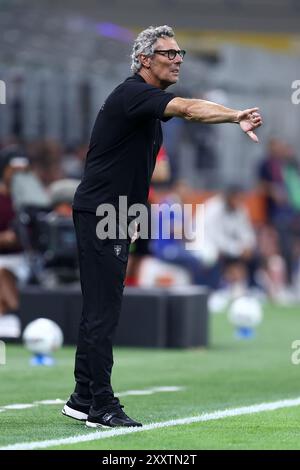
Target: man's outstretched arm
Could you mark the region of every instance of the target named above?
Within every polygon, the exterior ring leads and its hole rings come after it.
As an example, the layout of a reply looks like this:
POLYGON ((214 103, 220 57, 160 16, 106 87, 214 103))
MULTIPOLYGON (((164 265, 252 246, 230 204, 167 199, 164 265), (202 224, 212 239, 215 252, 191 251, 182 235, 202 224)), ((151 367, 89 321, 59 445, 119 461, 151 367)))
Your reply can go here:
POLYGON ((243 131, 248 134, 253 141, 258 142, 258 139, 256 135, 253 131, 262 124, 262 119, 258 111, 258 108, 253 108, 242 110, 236 110, 225 107, 216 103, 199 99, 188 99, 176 97, 167 104, 164 114, 167 117, 180 117, 192 121, 197 121, 210 124, 225 123, 238 123, 243 131))

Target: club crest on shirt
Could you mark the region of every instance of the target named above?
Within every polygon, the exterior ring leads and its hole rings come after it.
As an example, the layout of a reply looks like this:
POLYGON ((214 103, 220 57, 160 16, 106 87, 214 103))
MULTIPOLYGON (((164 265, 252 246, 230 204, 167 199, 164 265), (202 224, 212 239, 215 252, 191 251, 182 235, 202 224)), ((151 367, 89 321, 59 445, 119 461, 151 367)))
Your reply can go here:
POLYGON ((120 245, 114 245, 114 251, 117 256, 119 256, 121 252, 122 248, 122 246, 120 245))

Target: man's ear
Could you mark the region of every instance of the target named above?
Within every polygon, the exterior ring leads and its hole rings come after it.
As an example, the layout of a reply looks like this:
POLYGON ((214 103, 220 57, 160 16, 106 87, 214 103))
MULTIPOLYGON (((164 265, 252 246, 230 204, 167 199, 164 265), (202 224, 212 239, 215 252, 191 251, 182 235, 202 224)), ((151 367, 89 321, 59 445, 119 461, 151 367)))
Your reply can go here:
POLYGON ((140 54, 140 61, 142 65, 143 66, 148 69, 150 68, 151 57, 147 56, 143 54, 140 54))

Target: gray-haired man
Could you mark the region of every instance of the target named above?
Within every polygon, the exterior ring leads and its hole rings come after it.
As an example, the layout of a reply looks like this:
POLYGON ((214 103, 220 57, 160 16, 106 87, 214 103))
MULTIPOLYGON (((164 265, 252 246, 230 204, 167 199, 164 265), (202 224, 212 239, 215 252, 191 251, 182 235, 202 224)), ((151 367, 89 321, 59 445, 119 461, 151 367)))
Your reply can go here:
POLYGON ((115 238, 103 240, 97 237, 96 230, 97 223, 96 210, 99 205, 108 203, 116 207, 117 219, 119 196, 126 196, 128 206, 137 203, 146 205, 150 182, 157 155, 162 142, 162 133, 160 121, 165 121, 175 116, 190 120, 208 123, 238 123, 253 141, 258 142, 254 130, 263 123, 256 107, 242 111, 230 109, 214 103, 196 99, 184 99, 163 91, 169 86, 177 82, 185 51, 180 49, 175 39, 173 30, 169 26, 150 27, 139 34, 133 46, 131 69, 133 73, 108 96, 97 117, 92 134, 83 178, 74 197, 73 212, 78 248, 83 299, 83 309, 75 362, 76 389, 62 410, 65 415, 81 420, 85 420, 88 427, 109 426, 142 426, 125 414, 111 387, 111 372, 113 363, 112 338, 119 319, 130 239, 115 238))

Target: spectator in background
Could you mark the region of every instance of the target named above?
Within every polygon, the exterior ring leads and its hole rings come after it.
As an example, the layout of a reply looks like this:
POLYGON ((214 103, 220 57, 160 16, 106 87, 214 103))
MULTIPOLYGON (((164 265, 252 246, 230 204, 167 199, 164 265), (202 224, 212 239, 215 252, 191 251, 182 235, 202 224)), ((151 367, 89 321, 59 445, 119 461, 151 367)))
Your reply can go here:
MULTIPOLYGON (((164 147, 168 157, 169 175, 168 180, 173 184, 180 179, 180 169, 181 165, 180 161, 181 155, 180 156, 181 144, 186 126, 184 121, 181 118, 173 117, 172 119, 162 123, 163 134, 164 142, 164 147)), ((189 91, 180 87, 177 87, 176 96, 189 97, 189 91)))
POLYGON ((7 319, 2 315, 17 311, 19 306, 18 281, 25 281, 29 273, 28 267, 22 252, 21 245, 14 226, 15 214, 10 190, 12 178, 15 172, 25 170, 28 166, 28 161, 22 154, 19 148, 15 146, 10 146, 1 151, 0 156, 0 336, 19 336, 13 333, 16 329, 14 324, 11 331, 7 332, 7 319))
MULTIPOLYGON (((204 241, 200 237, 195 243, 195 249, 194 253, 200 260, 203 264, 215 266, 216 272, 219 272, 219 282, 215 282, 215 286, 219 288, 222 276, 226 284, 231 287, 246 288, 248 284, 254 285, 254 275, 257 263, 256 258, 256 237, 255 232, 248 215, 243 205, 241 189, 238 185, 230 185, 224 193, 213 197, 207 200, 204 209, 204 241)), ((200 213, 197 217, 201 217, 200 213)))
POLYGON ((156 163, 152 177, 151 182, 152 184, 150 188, 149 197, 149 202, 151 203, 153 199, 153 193, 156 187, 164 184, 169 182, 171 177, 169 157, 164 146, 162 145, 157 156, 156 163))
POLYGON ((62 170, 65 178, 81 179, 83 174, 85 162, 86 155, 87 153, 88 147, 86 143, 79 143, 79 144, 67 146, 65 149, 64 154, 62 158, 62 170))
POLYGON ((167 153, 169 157, 170 175, 170 179, 173 183, 177 181, 180 177, 180 142, 185 128, 185 124, 182 119, 176 117, 162 124, 164 139, 164 145, 166 149, 167 153))
POLYGON ((53 140, 39 140, 28 143, 26 148, 29 159, 31 163, 31 167, 33 171, 46 188, 48 186, 53 182, 63 177, 62 162, 62 148, 60 144, 53 140))
POLYGON ((264 225, 258 232, 258 250, 260 261, 260 266, 257 277, 259 285, 262 286, 265 292, 272 301, 283 303, 289 302, 290 296, 287 289, 287 274, 286 263, 281 254, 280 248, 279 237, 277 231, 269 225, 264 225))
POLYGON ((181 211, 172 210, 173 203, 182 207, 185 202, 186 197, 189 192, 189 187, 185 181, 179 180, 173 185, 172 192, 159 203, 158 225, 156 228, 155 238, 151 241, 151 250, 154 256, 162 261, 176 265, 185 268, 189 273, 193 283, 199 285, 203 285, 207 283, 207 278, 201 262, 194 256, 192 252, 186 249, 186 241, 184 237, 183 225, 188 225, 188 221, 183 219, 185 214, 183 210, 181 211), (170 236, 164 236, 164 223, 168 220, 170 223, 170 236))
POLYGON ((266 197, 268 222, 275 228, 279 235, 280 247, 282 253, 287 263, 288 279, 290 280, 291 276, 294 252, 294 248, 300 237, 300 176, 299 165, 296 159, 294 149, 287 144, 277 139, 270 139, 268 147, 268 154, 265 160, 261 164, 259 168, 259 178, 262 190, 266 197))
POLYGON ((286 151, 287 150, 283 142, 274 138, 269 141, 267 152, 267 156, 259 166, 259 179, 266 198, 267 206, 267 216, 270 223, 275 226, 279 226, 283 222, 290 219, 292 212, 289 201, 287 189, 284 177, 284 171, 285 165, 290 156, 286 151))

